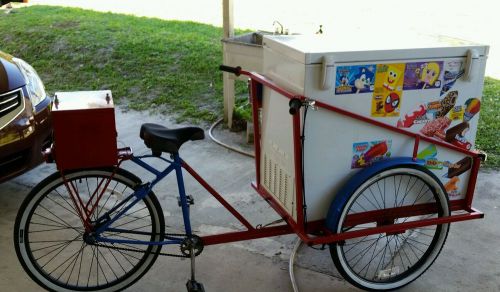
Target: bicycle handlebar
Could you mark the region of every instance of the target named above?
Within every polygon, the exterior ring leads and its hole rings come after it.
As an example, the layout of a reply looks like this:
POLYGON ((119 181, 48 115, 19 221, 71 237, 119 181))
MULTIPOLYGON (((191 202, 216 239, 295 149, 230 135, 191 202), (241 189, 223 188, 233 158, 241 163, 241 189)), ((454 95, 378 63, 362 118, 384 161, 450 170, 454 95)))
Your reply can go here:
POLYGON ((241 74, 242 68, 240 66, 234 67, 224 65, 220 65, 219 68, 221 71, 225 71, 226 72, 236 74, 234 75, 239 76, 241 74))
POLYGON ((294 115, 299 112, 299 111, 303 104, 301 100, 297 98, 291 98, 289 102, 289 113, 290 115, 294 115))

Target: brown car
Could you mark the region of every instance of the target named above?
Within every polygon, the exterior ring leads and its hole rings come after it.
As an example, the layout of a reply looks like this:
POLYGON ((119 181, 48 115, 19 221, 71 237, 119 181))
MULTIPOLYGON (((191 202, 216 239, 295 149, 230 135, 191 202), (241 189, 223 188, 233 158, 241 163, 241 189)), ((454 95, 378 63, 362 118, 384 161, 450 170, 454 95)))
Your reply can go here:
POLYGON ((33 68, 24 61, 13 57, 0 51, 0 183, 4 181, 27 171, 43 162, 42 149, 51 143, 50 99, 47 95, 42 82, 33 68))

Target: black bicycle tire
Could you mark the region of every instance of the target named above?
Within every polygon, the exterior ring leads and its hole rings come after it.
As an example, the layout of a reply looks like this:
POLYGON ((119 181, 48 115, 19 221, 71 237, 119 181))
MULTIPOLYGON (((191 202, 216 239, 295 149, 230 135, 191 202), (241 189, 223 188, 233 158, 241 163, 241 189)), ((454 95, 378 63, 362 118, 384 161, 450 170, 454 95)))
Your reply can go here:
MULTIPOLYGON (((428 264, 426 268, 422 271, 413 279, 402 285, 393 288, 385 289, 373 289, 361 284, 351 277, 342 264, 340 258, 342 255, 338 253, 337 245, 341 243, 335 243, 330 245, 330 253, 335 266, 339 272, 349 283, 358 288, 368 291, 391 291, 399 289, 410 284, 424 274, 433 264, 441 252, 446 242, 449 231, 449 224, 438 225, 438 227, 442 232, 444 228, 444 234, 439 236, 444 236, 437 252, 430 262, 425 261, 420 265, 428 264)), ((443 192, 446 206, 448 206, 448 214, 443 215, 449 215, 449 199, 440 180, 430 171, 424 167, 417 165, 400 165, 381 170, 371 176, 365 181, 367 181, 387 171, 402 168, 412 168, 425 173, 438 183, 442 192, 443 192)), ((435 237, 432 243, 434 249, 438 239, 440 238, 435 237)), ((344 209, 348 207, 349 204, 345 204, 341 213, 344 213, 344 209)), ((358 192, 358 188, 350 195, 352 196, 358 192)), ((342 220, 339 220, 338 225, 342 225, 342 220)), ((338 226, 334 229, 338 231, 338 226)))
MULTIPOLYGON (((25 212, 27 207, 37 194, 54 181, 61 180, 61 175, 58 171, 51 175, 35 186, 25 199, 19 209, 14 228, 14 243, 17 256, 23 268, 33 281, 42 287, 50 291, 60 291, 64 290, 73 291, 120 291, 132 285, 140 279, 152 267, 161 251, 161 246, 151 246, 147 255, 139 266, 133 268, 133 272, 129 275, 116 283, 110 283, 111 285, 103 285, 103 287, 97 290, 92 288, 86 289, 75 289, 61 286, 56 283, 57 289, 54 289, 48 286, 39 278, 35 274, 28 266, 24 258, 21 254, 21 247, 19 242, 20 234, 21 221, 25 212), (133 279, 126 284, 117 289, 114 287, 133 276, 133 279), (145 264, 147 265, 136 275, 135 273, 145 264)), ((155 194, 151 191, 146 197, 149 202, 148 209, 155 212, 157 221, 159 238, 160 241, 164 239, 165 223, 161 206, 155 194)), ((133 185, 128 186, 134 189, 141 184, 140 178, 125 170, 120 168, 116 170, 116 178, 123 177, 122 183, 126 184, 128 179, 133 185)), ((111 168, 101 168, 97 169, 91 169, 73 170, 64 174, 68 177, 80 173, 105 172, 110 173, 115 170, 111 168)), ((53 187, 57 187, 61 183, 55 183, 53 187)), ((81 179, 86 176, 80 175, 81 179)), ((44 197, 43 193, 40 197, 44 197)), ((36 271, 40 274, 40 271, 36 271)), ((51 280, 45 277, 49 281, 51 280)))

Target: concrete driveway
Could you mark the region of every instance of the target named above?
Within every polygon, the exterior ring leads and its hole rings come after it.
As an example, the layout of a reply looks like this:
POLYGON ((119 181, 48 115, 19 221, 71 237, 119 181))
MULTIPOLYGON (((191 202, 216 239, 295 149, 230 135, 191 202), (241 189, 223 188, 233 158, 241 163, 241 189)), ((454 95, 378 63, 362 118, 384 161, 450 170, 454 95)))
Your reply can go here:
MULTIPOLYGON (((475 206, 486 213, 485 219, 453 224, 443 251, 432 267, 420 278, 403 290, 407 291, 500 291, 500 250, 498 246, 500 235, 497 225, 500 220, 500 171, 482 171, 477 184, 475 206)), ((207 247, 197 262, 199 280, 204 284, 207 291, 292 291, 287 269, 289 255, 296 237, 291 235, 230 244, 207 247)), ((181 153, 186 160, 254 224, 271 222, 278 217, 273 212, 250 187, 250 182, 254 177, 253 160, 224 149, 208 140, 191 142, 183 146, 181 153)), ((53 165, 43 165, 29 173, 0 185, 0 291, 37 291, 41 290, 23 271, 15 255, 12 240, 12 231, 17 210, 23 199, 34 185, 54 171, 53 165)), ((300 291, 357 291, 340 277, 333 265, 328 251, 318 251, 303 246, 298 255, 296 274, 300 291)), ((185 283, 189 274, 189 261, 161 256, 150 271, 127 291, 185 291, 185 283)), ((193 226, 199 232, 213 232, 238 229, 239 225, 220 205, 187 177, 187 191, 194 196, 196 203, 193 210, 193 226)), ((135 112, 123 113, 117 109, 117 121, 120 143, 131 146, 137 154, 148 152, 138 137, 140 124, 144 122, 155 122, 170 126, 174 125, 170 121, 158 116, 135 112)), ((163 207, 167 224, 180 227, 179 213, 175 183, 168 181, 161 183, 155 191, 163 207)), ((128 165, 125 167, 141 176, 143 172, 128 165)))

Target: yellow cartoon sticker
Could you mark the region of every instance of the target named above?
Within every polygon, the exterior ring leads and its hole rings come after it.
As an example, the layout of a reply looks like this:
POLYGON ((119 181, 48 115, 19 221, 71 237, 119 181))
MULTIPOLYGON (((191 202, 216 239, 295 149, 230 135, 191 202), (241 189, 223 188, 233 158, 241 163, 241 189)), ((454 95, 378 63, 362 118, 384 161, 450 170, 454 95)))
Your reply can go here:
POLYGON ((405 63, 399 63, 395 64, 378 64, 376 70, 375 83, 372 98, 371 117, 397 117, 400 113, 400 105, 402 96, 403 86, 405 67, 405 63))

